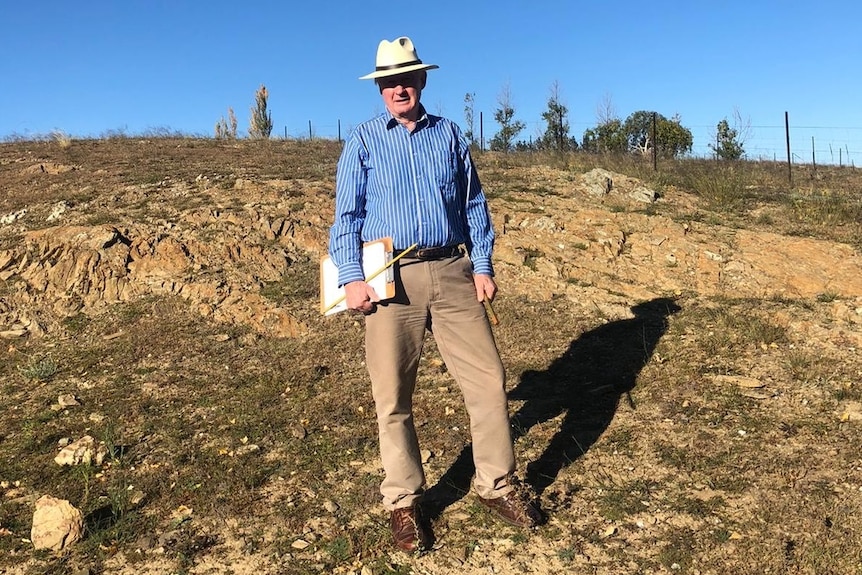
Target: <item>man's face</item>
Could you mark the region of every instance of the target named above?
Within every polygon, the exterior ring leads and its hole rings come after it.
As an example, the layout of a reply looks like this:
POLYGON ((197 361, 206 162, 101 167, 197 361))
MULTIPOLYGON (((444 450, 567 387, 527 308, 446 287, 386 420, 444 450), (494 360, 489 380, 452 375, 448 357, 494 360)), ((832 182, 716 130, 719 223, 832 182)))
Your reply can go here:
POLYGON ((377 82, 386 108, 395 117, 416 120, 418 112, 421 92, 424 87, 426 76, 423 70, 379 78, 377 82))

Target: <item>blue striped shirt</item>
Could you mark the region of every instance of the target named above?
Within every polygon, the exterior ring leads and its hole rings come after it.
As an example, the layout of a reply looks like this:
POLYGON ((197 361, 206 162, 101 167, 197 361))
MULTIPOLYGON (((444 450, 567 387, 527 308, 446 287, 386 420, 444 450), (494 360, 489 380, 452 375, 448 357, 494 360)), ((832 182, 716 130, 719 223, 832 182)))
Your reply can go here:
POLYGON ((423 108, 413 133, 404 128, 387 112, 356 127, 347 140, 337 165, 335 216, 330 232, 329 252, 339 271, 339 285, 364 279, 360 257, 360 243, 391 236, 396 249, 405 249, 416 243, 420 248, 465 244, 476 273, 493 275, 491 256, 495 237, 484 194, 469 151, 469 145, 456 124, 444 118, 427 114, 423 108))

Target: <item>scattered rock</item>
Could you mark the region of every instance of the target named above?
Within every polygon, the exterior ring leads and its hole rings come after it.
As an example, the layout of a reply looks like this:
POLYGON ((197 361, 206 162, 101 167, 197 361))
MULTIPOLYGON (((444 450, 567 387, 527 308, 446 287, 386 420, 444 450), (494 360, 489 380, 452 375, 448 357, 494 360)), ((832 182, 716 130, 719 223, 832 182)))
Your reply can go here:
POLYGON ((658 198, 658 193, 654 190, 641 186, 639 186, 629 193, 629 197, 637 202, 648 203, 654 203, 658 198))
POLYGON ((59 465, 65 465, 72 466, 81 464, 88 465, 101 465, 107 453, 107 448, 101 441, 97 444, 94 438, 87 434, 78 440, 62 448, 59 454, 55 457, 54 461, 59 465))
POLYGON ((129 497, 129 504, 134 507, 142 503, 146 496, 144 492, 135 488, 131 493, 129 497))
POLYGON ((252 454, 260 451, 260 447, 255 444, 246 444, 237 448, 234 452, 235 456, 244 456, 252 454))
POLYGON ((308 435, 307 431, 304 426, 298 423, 294 423, 296 424, 291 425, 290 431, 292 436, 297 439, 304 439, 308 435))
POLYGON ((77 406, 81 405, 77 397, 73 394, 62 394, 57 398, 58 405, 62 408, 77 406))
POLYGON ((52 175, 55 175, 71 171, 75 171, 78 167, 74 166, 66 165, 54 162, 43 162, 28 167, 23 170, 25 173, 36 174, 40 173, 52 175))
POLYGON ((771 398, 772 396, 771 394, 755 390, 745 389, 740 392, 740 395, 754 399, 762 400, 771 398))
POLYGON ((26 215, 27 211, 26 209, 22 209, 10 213, 0 217, 0 224, 7 225, 16 221, 22 218, 26 215))
POLYGON ((55 205, 52 209, 51 213, 47 216, 46 221, 51 222, 57 220, 65 213, 68 208, 68 204, 63 200, 55 205))
POLYGON ((583 184, 590 195, 601 197, 610 194, 613 187, 613 180, 614 174, 606 170, 600 168, 596 168, 584 174, 581 178, 583 184))
POLYGON ((713 375, 713 380, 719 383, 730 384, 735 385, 741 388, 750 389, 757 389, 762 388, 766 385, 758 379, 749 377, 728 375, 713 375))
POLYGON ((23 328, 19 328, 10 330, 0 331, 0 339, 13 339, 22 337, 28 334, 28 330, 23 328))
POLYGON ((49 495, 43 495, 36 503, 36 509, 34 513, 30 539, 36 549, 50 549, 56 551, 60 551, 72 545, 82 537, 83 527, 83 514, 68 501, 55 498, 49 495))

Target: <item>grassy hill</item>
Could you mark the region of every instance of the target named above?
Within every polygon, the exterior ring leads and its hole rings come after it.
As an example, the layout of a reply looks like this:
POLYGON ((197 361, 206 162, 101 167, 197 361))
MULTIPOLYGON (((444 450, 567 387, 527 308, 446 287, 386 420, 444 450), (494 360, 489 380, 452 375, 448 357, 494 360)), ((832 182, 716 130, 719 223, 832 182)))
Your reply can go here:
POLYGON ((429 481, 428 503, 438 544, 433 552, 414 558, 393 551, 377 488, 381 477, 373 405, 364 368, 362 320, 348 314, 320 317, 316 276, 331 219, 337 142, 272 142, 126 138, 117 140, 0 143, 0 573, 424 573, 445 575, 478 573, 723 574, 862 573, 862 387, 862 263, 862 173, 852 168, 794 166, 792 183, 783 164, 689 161, 652 163, 635 158, 476 154, 498 233, 498 345, 506 367, 519 473, 539 494, 550 521, 536 532, 520 532, 495 522, 469 494, 472 467, 467 420, 459 391, 429 337, 416 393, 416 418, 429 481), (60 554, 34 550, 29 540, 35 501, 45 494, 68 500, 85 515, 85 537, 60 554), (61 446, 87 435, 105 446, 105 462, 59 466, 54 460, 61 446), (583 175, 596 167, 610 171, 613 191, 597 197, 583 188, 583 175), (646 187, 658 194, 656 202, 632 200, 625 185, 646 187))

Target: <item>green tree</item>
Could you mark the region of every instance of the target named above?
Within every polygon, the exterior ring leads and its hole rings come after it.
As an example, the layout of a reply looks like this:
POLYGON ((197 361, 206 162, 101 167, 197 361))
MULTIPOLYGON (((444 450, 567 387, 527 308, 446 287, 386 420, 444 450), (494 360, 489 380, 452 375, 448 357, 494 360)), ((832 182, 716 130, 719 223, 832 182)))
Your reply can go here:
POLYGON ((716 131, 716 143, 708 145, 715 153, 717 158, 725 160, 739 160, 744 154, 744 149, 743 145, 739 140, 739 135, 738 131, 730 126, 726 118, 724 118, 717 124, 716 131))
POLYGON ((465 121, 465 125, 466 129, 464 135, 468 142, 471 146, 475 145, 474 124, 474 115, 475 93, 467 93, 464 99, 465 105, 464 109, 465 121))
POLYGON ((561 102, 559 84, 555 81, 552 85, 546 111, 541 115, 546 123, 546 129, 538 142, 539 149, 562 151, 577 148, 577 142, 569 136, 568 108, 561 102))
POLYGON ((627 138, 628 150, 646 155, 651 152, 654 145, 659 155, 665 157, 677 157, 691 151, 693 140, 690 130, 682 126, 678 116, 668 119, 662 115, 651 111, 637 111, 630 115, 622 126, 627 138), (655 143, 653 139, 653 122, 655 118, 655 143))
POLYGON ((271 113, 267 110, 268 92, 265 86, 262 84, 255 94, 255 106, 251 107, 251 116, 249 126, 249 137, 253 139, 269 139, 273 126, 271 117, 271 113))
POLYGON ((627 151, 628 147, 628 140, 621 121, 615 118, 612 118, 600 123, 594 128, 586 129, 582 138, 582 149, 590 152, 599 153, 622 153, 627 151))
POLYGON ((690 153, 693 145, 693 137, 690 130, 682 126, 680 117, 676 114, 673 118, 657 123, 657 146, 659 155, 664 157, 675 158, 690 153))
POLYGON ((525 128, 525 124, 514 119, 515 113, 511 100, 510 88, 507 83, 503 88, 498 97, 498 107, 495 111, 494 116, 495 121, 500 125, 500 131, 494 135, 490 143, 491 150, 507 152, 512 149, 515 137, 525 128))
POLYGON ((596 109, 596 127, 585 130, 582 139, 581 148, 587 151, 595 153, 625 153, 628 148, 627 137, 624 131, 622 122, 619 118, 614 107, 611 96, 606 93, 596 109))

